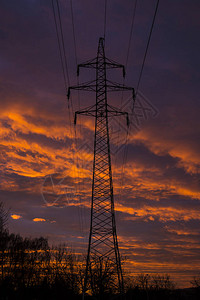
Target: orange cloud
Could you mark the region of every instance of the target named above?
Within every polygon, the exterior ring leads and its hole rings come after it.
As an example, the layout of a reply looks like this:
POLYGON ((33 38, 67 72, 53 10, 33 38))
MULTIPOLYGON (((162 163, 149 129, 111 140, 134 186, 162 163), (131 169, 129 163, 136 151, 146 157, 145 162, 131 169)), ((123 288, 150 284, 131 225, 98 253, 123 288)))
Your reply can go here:
MULTIPOLYGON (((59 170, 59 172, 65 170, 65 174, 73 178, 86 178, 91 177, 90 171, 82 167, 77 167, 75 164, 75 156, 74 152, 77 152, 76 156, 82 163, 86 160, 91 162, 92 166, 93 155, 84 150, 76 151, 74 140, 73 139, 71 146, 65 144, 66 138, 74 139, 74 133, 73 129, 64 119, 64 113, 57 121, 54 115, 49 114, 48 116, 43 112, 40 113, 33 108, 27 108, 25 113, 21 107, 13 106, 14 107, 9 107, 1 111, 0 132, 0 140, 2 151, 5 155, 1 154, 3 163, 1 166, 1 170, 7 173, 15 173, 21 176, 37 178, 38 177, 43 177, 49 174, 53 174, 59 170), (28 140, 20 134, 34 134, 41 137, 36 141, 30 137, 28 140), (52 140, 61 142, 59 147, 54 148, 52 140), (46 138, 49 138, 49 143, 47 144, 42 141, 41 135, 46 138), (4 126, 4 122, 6 122, 7 126, 4 126), (38 120, 38 112, 40 116, 38 120)), ((81 138, 80 133, 76 132, 76 138, 81 138)), ((91 129, 91 124, 86 122, 87 127, 91 129)))
MULTIPOLYGON (((68 125, 64 119, 64 114, 60 115, 58 119, 55 119, 55 115, 48 114, 48 118, 44 112, 39 112, 32 108, 26 109, 24 114, 24 107, 17 107, 13 106, 15 107, 10 107, 1 112, 1 120, 6 122, 14 132, 19 132, 25 134, 33 133, 37 134, 41 134, 51 138, 65 140, 67 136, 69 138, 73 138, 74 134, 73 130, 70 125, 68 125), (40 118, 37 118, 39 114, 40 118)), ((0 130, 0 136, 4 136, 10 132, 6 129, 8 128, 4 128, 0 130)))
POLYGON ((180 132, 175 131, 175 133, 171 131, 165 129, 165 133, 164 131, 163 134, 160 134, 160 128, 152 128, 146 127, 135 135, 131 137, 132 141, 137 141, 142 143, 151 150, 154 154, 159 155, 168 154, 172 157, 177 158, 180 160, 177 164, 177 166, 182 167, 189 173, 193 174, 199 173, 199 168, 200 162, 199 151, 193 146, 188 143, 187 136, 185 136, 180 132), (177 141, 177 136, 183 136, 177 141), (176 134, 176 137, 173 135, 176 134))
POLYGON ((114 188, 117 191, 123 188, 124 192, 129 191, 129 196, 131 190, 131 194, 135 197, 139 197, 141 196, 151 200, 155 200, 159 201, 161 198, 176 194, 182 196, 200 200, 200 189, 198 185, 194 183, 190 184, 186 186, 184 182, 179 181, 177 177, 170 178, 166 178, 163 172, 162 168, 154 168, 156 167, 148 168, 142 163, 130 162, 125 165, 124 171, 124 179, 123 182, 127 183, 122 187, 120 182, 121 178, 120 173, 116 168, 114 176, 115 184, 114 188))
MULTIPOLYGON (((38 120, 38 113, 35 109, 27 108, 25 113, 21 108, 15 107, 4 110, 1 114, 2 120, 7 122, 9 126, 3 126, 3 121, 0 127, 0 141, 5 153, 5 157, 1 156, 4 163, 0 168, 8 174, 13 173, 23 176, 42 179, 44 176, 58 172, 63 173, 63 176, 69 176, 77 183, 92 177, 92 169, 93 154, 85 148, 76 152, 76 146, 74 140, 70 146, 64 144, 66 138, 73 139, 70 126, 62 121, 54 120, 54 116, 50 114, 48 116, 42 111, 40 115, 40 120, 38 120), (28 140, 18 133, 41 135, 53 140, 61 140, 63 143, 55 149, 51 143, 47 144, 40 142, 40 140, 28 140), (85 161, 89 162, 90 168, 84 164, 85 161), (75 158, 79 160, 79 164, 76 163, 75 158)), ((126 164, 124 171, 124 177, 128 179, 123 189, 124 195, 128 193, 129 197, 142 197, 150 200, 154 200, 158 201, 162 198, 175 194, 188 197, 195 199, 200 199, 200 191, 196 188, 192 186, 185 186, 177 180, 170 178, 168 179, 164 177, 164 171, 158 167, 147 167, 144 163, 135 161, 126 164), (145 171, 153 176, 145 176, 145 171)), ((179 145, 169 138, 165 140, 161 135, 155 135, 153 131, 146 129, 139 132, 134 136, 134 140, 144 144, 156 155, 161 155, 167 153, 174 157, 180 157, 180 163, 191 167, 193 162, 196 165, 199 161, 195 155, 191 155, 191 150, 185 146, 179 149, 179 145)), ((195 209, 190 209, 190 214, 183 208, 178 209, 171 207, 160 207, 158 204, 156 207, 146 206, 139 208, 130 207, 116 203, 117 210, 129 215, 124 218, 129 219, 142 218, 153 221, 156 218, 164 222, 168 220, 179 220, 200 219, 195 209)), ((117 193, 120 193, 121 185, 120 169, 113 165, 114 173, 114 188, 117 193)), ((1 188, 16 190, 23 188, 15 184, 14 180, 7 182, 5 179, 1 184, 1 188)), ((83 123, 85 128, 92 130, 94 125, 89 118, 85 118, 83 123)), ((65 185, 59 185, 56 191, 59 195, 64 195, 65 191, 65 185)), ((87 186, 83 191, 77 191, 89 197, 91 193, 91 187, 87 186)), ((74 201, 68 204, 76 206, 79 205, 76 194, 74 201)), ((87 207, 91 205, 84 200, 81 204, 87 207)), ((33 222, 39 222, 40 218, 35 218, 33 222)), ((80 133, 77 138, 84 138, 80 133)), ((35 190, 33 186, 28 189, 35 190)))
POLYGON ((115 207, 116 211, 124 212, 125 213, 134 216, 127 216, 126 215, 125 220, 134 220, 141 217, 151 219, 153 216, 154 220, 156 218, 163 222, 170 221, 174 221, 181 220, 188 221, 193 219, 200 220, 200 216, 198 211, 197 210, 193 208, 189 208, 185 209, 180 207, 181 208, 169 207, 160 207, 158 204, 155 208, 155 206, 151 206, 145 205, 144 206, 140 208, 128 207, 124 205, 117 203, 116 202, 115 207))
POLYGON ((36 222, 45 222, 47 220, 43 218, 34 218, 33 221, 36 222))
POLYGON ((12 219, 17 220, 23 217, 21 216, 16 214, 12 214, 11 217, 12 219))
MULTIPOLYGON (((186 236, 199 235, 199 232, 198 232, 194 230, 190 230, 183 228, 185 229, 180 229, 172 228, 168 226, 165 226, 165 229, 169 232, 174 233, 179 236, 186 236)), ((185 245, 184 246, 185 248, 185 245)))

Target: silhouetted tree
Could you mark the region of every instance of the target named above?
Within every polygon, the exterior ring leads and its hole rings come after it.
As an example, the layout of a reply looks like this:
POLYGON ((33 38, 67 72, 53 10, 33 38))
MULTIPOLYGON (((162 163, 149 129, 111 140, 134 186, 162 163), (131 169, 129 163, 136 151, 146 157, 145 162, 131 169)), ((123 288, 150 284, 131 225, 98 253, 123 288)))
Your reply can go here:
POLYGON ((92 291, 93 296, 94 296, 98 299, 105 299, 106 296, 113 294, 117 292, 116 279, 117 272, 116 268, 117 268, 115 263, 114 263, 109 259, 96 258, 98 259, 94 260, 95 264, 91 265, 90 268, 88 276, 88 283, 90 284, 92 291))
MULTIPOLYGON (((0 300, 13 300, 18 299, 22 300, 29 299, 29 300, 62 299, 64 294, 65 299, 81 299, 81 295, 83 288, 85 273, 85 257, 76 257, 72 250, 69 250, 65 244, 50 247, 47 239, 42 237, 36 238, 27 237, 25 238, 18 234, 10 234, 6 227, 7 216, 1 204, 0 214, 1 218, 0 243, 0 300)), ((158 275, 140 274, 134 277, 125 278, 126 300, 139 299, 147 299, 152 300, 163 299, 169 299, 169 293, 174 287, 169 275, 158 275)), ((90 291, 92 296, 87 295, 86 299, 110 300, 114 298, 121 299, 120 297, 116 298, 117 294, 117 274, 116 265, 109 259, 101 259, 97 258, 89 270, 88 280, 91 287, 90 291)), ((199 287, 200 279, 195 277, 194 282, 195 287, 199 287)))
POLYGON ((147 274, 139 274, 133 277, 129 276, 130 277, 125 277, 125 287, 127 295, 127 299, 155 299, 153 300, 160 299, 169 299, 171 291, 173 290, 175 285, 168 274, 163 275, 155 274, 151 275, 147 274))
POLYGON ((0 232, 4 230, 6 225, 8 221, 8 210, 5 209, 3 202, 0 202, 0 232))
POLYGON ((173 290, 175 286, 175 285, 168 274, 162 275, 156 274, 151 276, 151 289, 158 290, 173 290))
POLYGON ((200 288, 200 275, 198 276, 194 276, 192 281, 191 282, 192 286, 196 288, 200 288))
POLYGON ((198 299, 199 299, 200 295, 200 273, 198 276, 194 276, 192 281, 190 282, 192 285, 194 289, 195 287, 195 292, 198 299))

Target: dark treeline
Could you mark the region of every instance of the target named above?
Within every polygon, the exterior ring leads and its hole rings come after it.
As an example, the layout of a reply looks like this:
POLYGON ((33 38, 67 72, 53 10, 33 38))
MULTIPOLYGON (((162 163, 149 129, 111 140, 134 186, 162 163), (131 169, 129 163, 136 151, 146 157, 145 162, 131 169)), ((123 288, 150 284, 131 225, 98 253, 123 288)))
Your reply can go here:
POLYGON ((63 293, 76 299, 76 297, 80 292, 82 280, 82 276, 80 264, 76 261, 76 257, 72 252, 67 250, 65 246, 50 247, 47 240, 44 238, 23 238, 19 235, 13 234, 9 234, 7 230, 0 233, 0 299, 62 299, 63 293))
MULTIPOLYGON (((42 237, 38 238, 24 238, 17 234, 10 233, 5 227, 7 219, 7 215, 3 209, 2 203, 0 206, 0 300, 31 299, 29 300, 52 299, 82 299, 81 295, 83 286, 85 265, 84 264, 85 259, 76 256, 73 252, 64 245, 54 246, 49 246, 47 239, 42 237)), ((86 299, 124 299, 128 300, 143 299, 151 300, 162 299, 199 299, 200 283, 200 278, 194 278, 193 283, 193 288, 186 290, 177 290, 168 275, 161 275, 157 274, 153 275, 143 274, 131 277, 124 274, 125 282, 125 298, 116 295, 115 275, 115 266, 111 265, 107 262, 100 262, 93 268, 90 280, 92 288, 91 292, 93 296, 87 296, 86 299)))

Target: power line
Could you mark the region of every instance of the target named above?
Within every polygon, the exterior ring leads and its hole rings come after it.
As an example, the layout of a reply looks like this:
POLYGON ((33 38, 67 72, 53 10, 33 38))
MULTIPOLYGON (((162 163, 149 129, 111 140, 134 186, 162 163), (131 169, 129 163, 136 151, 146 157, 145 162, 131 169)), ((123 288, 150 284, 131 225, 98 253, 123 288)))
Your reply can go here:
MULTIPOLYGON (((70 0, 70 4, 71 14, 72 24, 73 40, 74 44, 75 60, 76 66, 78 66, 77 49, 77 45, 75 31, 75 26, 73 8, 73 4, 72 0, 70 0)), ((80 184, 78 180, 79 193, 78 191, 79 198, 79 202, 81 206, 82 205, 81 192, 85 190, 84 185, 84 181, 80 181, 82 182, 80 184), (81 186, 82 184, 82 188, 81 186)), ((83 220, 85 216, 85 214, 83 218, 83 215, 82 208, 80 208, 80 213, 79 211, 80 216, 81 224, 81 233, 84 234, 84 224, 83 220)), ((78 146, 76 136, 76 128, 74 125, 75 137, 76 149, 78 149, 78 146)), ((78 90, 78 105, 80 111, 80 93, 78 90)), ((79 87, 79 78, 77 75, 77 84, 79 87)), ((82 132, 81 127, 81 121, 80 124, 80 133, 82 132)), ((77 166, 78 164, 78 155, 77 157, 77 166)), ((80 174, 78 174, 78 177, 80 177, 80 174)), ((72 106, 72 101, 71 104, 72 106)), ((79 168, 78 171, 79 173, 79 168)), ((78 209, 79 210, 79 206, 78 209)))
POLYGON ((73 38, 74 44, 75 53, 75 57, 76 65, 78 65, 77 56, 77 48, 76 44, 75 31, 74 20, 73 7, 72 0, 70 0, 71 13, 72 21, 73 38))
MULTIPOLYGON (((66 91, 67 93, 68 86, 67 88, 67 84, 70 85, 69 75, 68 68, 66 53, 66 49, 65 47, 63 31, 61 17, 59 4, 58 0, 56 0, 57 10, 57 11, 59 22, 57 22, 56 11, 55 12, 54 0, 52 0, 52 4, 54 19, 56 30, 57 39, 58 43, 60 56, 62 69, 64 79, 64 83, 66 91), (60 35, 59 33, 60 30, 60 35), (60 38, 61 35, 61 40, 60 38)), ((72 136, 71 121, 70 109, 68 109, 70 125, 71 136, 72 136)), ((72 109, 73 111, 73 108, 72 109)))
POLYGON ((68 87, 70 84, 69 76, 68 67, 66 55, 66 52, 64 39, 63 30, 61 18, 59 4, 58 0, 56 0, 57 7, 58 11, 59 25, 60 23, 61 40, 63 49, 63 53, 65 66, 67 78, 68 83, 68 87))
MULTIPOLYGON (((75 57, 75 61, 77 67, 78 65, 77 50, 77 46, 75 32, 74 18, 73 7, 72 0, 70 0, 71 15, 72 21, 72 25, 73 39, 74 45, 75 57)), ((80 94, 78 91, 78 99, 79 111, 80 109, 80 94)), ((77 83, 79 86, 79 78, 77 75, 77 83)))
MULTIPOLYGON (((57 19, 56 12, 54 4, 54 0, 52 0, 52 4, 54 20, 56 29, 56 32, 58 44, 62 70, 64 81, 65 90, 67 91, 69 85, 70 85, 69 75, 68 70, 68 66, 67 62, 65 45, 64 41, 64 37, 63 33, 61 17, 60 13, 60 9, 59 5, 58 0, 56 0, 57 9, 58 19, 59 17, 59 22, 57 22, 57 19), (60 38, 61 35, 61 40, 60 38), (60 30, 60 34, 59 32, 60 30), (67 85, 68 82, 68 86, 67 85)), ((71 125, 72 123, 71 118, 71 114, 69 104, 68 107, 68 115, 70 127, 70 131, 71 139, 73 135, 72 133, 73 131, 71 125)), ((73 155, 72 153, 73 159, 73 165, 74 163, 74 152, 72 148, 73 155)), ((71 104, 72 114, 73 116, 73 108, 71 104)))
MULTIPOLYGON (((64 83, 66 91, 67 91, 68 87, 70 84, 68 68, 66 53, 66 51, 64 39, 63 29, 60 11, 60 8, 58 0, 56 0, 57 14, 56 13, 55 5, 54 4, 54 0, 52 0, 53 13, 56 30, 57 39, 59 48, 59 52, 61 61, 62 72, 63 72, 64 83), (58 22, 57 19, 57 15, 58 17, 58 22)), ((73 13, 72 0, 71 2, 72 23, 73 35, 74 43, 75 55, 76 65, 77 63, 77 51, 75 34, 75 30, 73 13)), ((70 126, 70 130, 71 136, 72 138, 72 131, 73 131, 71 126, 72 122, 73 110, 72 100, 71 99, 71 106, 69 101, 68 103, 68 115, 70 126), (71 114, 71 109, 72 111, 72 117, 71 114)), ((80 232, 82 232, 83 231, 82 226, 82 213, 80 217, 80 211, 79 214, 79 218, 80 228, 81 226, 80 232)), ((74 156, 74 152, 72 149, 73 153, 73 165, 75 162, 74 156)), ((76 141, 76 131, 75 133, 75 143, 76 141)), ((79 108, 80 106, 80 100, 79 102, 79 108)), ((78 82, 78 77, 77 80, 78 82)))
MULTIPOLYGON (((133 11, 131 23, 130 35, 129 36, 127 52, 125 64, 125 70, 127 70, 127 68, 129 56, 130 51, 131 43, 133 32, 135 21, 136 10, 137 4, 137 0, 135 0, 134 6, 133 7, 133 11)), ((127 145, 129 137, 129 126, 127 129, 125 142, 124 146, 124 150, 122 163, 121 184, 119 195, 119 199, 121 199, 122 193, 123 183, 124 167, 126 163, 128 151, 128 145, 127 145)), ((123 91, 122 90, 121 105, 122 106, 123 95, 123 91)), ((123 85, 124 83, 124 78, 123 80, 123 85)))
POLYGON ((127 55, 126 59, 125 68, 127 68, 127 66, 129 55, 131 43, 133 30, 135 21, 136 8, 137 4, 137 0, 135 0, 135 4, 134 5, 132 18, 131 27, 129 39, 128 46, 127 55))
POLYGON ((61 44, 60 40, 58 27, 56 15, 54 3, 54 0, 52 0, 52 3, 53 13, 55 25, 57 38, 59 50, 60 57, 61 61, 61 65, 64 81, 64 83, 66 91, 67 91, 68 86, 67 88, 66 72, 64 63, 63 58, 61 44))
POLYGON ((104 11, 104 39, 105 41, 106 29, 106 25, 107 11, 107 0, 105 0, 104 11))
MULTIPOLYGON (((145 62, 146 60, 147 53, 148 51, 151 38, 154 25, 158 9, 159 4, 159 0, 157 0, 156 7, 155 9, 153 18, 149 35, 146 47, 144 56, 140 73, 136 89, 136 93, 135 97, 137 96, 139 87, 141 80, 145 62)), ((124 154, 123 156, 122 169, 121 185, 120 198, 121 198, 123 183, 124 167, 126 163, 128 154, 128 145, 127 145, 129 137, 129 127, 128 129, 126 139, 124 154)), ((133 29, 135 17, 136 10, 137 0, 135 2, 134 8, 132 21, 130 35, 129 40, 129 44, 127 53, 126 66, 127 68, 127 64, 129 55, 131 40, 133 29)), ((134 111, 134 106, 135 100, 133 103, 133 107, 132 111, 134 111)))
MULTIPOLYGON (((67 81, 69 87, 70 83, 68 70, 67 61, 65 47, 63 34, 62 25, 60 14, 59 3, 58 5, 58 0, 56 0, 58 13, 59 19, 59 27, 58 25, 55 8, 54 4, 54 0, 52 0, 52 4, 54 20, 56 29, 57 40, 58 42, 59 51, 61 62, 62 71, 64 80, 64 85, 67 92, 68 87, 67 88, 67 81), (61 32, 61 42, 60 39, 59 28, 61 32), (63 56, 64 54, 64 58, 63 60, 63 56)), ((70 131, 72 137, 71 121, 71 118, 70 111, 68 108, 69 119, 70 125, 70 131)), ((73 111, 73 108, 72 109, 73 111)))
POLYGON ((150 42, 151 38, 154 25, 156 17, 159 4, 159 0, 157 0, 157 2, 154 14, 152 23, 149 35, 148 40, 146 47, 146 48, 143 60, 142 65, 140 72, 140 73, 136 89, 136 97, 138 92, 138 91, 142 75, 143 71, 146 58, 150 42))

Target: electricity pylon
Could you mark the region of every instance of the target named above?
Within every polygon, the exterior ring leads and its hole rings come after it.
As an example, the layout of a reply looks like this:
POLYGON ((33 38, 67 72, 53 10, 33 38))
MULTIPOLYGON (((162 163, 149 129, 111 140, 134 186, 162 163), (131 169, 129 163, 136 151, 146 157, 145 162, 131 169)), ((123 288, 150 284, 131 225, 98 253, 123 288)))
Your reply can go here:
POLYGON ((91 280, 90 289, 92 289, 92 282, 91 275, 92 269, 98 261, 101 266, 106 262, 110 262, 116 266, 116 280, 119 293, 123 293, 123 278, 119 251, 117 238, 115 216, 114 208, 113 187, 111 164, 109 133, 109 126, 108 121, 109 117, 125 115, 127 122, 127 126, 129 126, 128 112, 123 112, 107 103, 107 92, 116 91, 132 91, 134 101, 135 97, 134 88, 125 86, 111 81, 107 79, 106 74, 107 69, 122 68, 124 78, 125 76, 125 69, 123 65, 117 63, 112 60, 105 57, 104 46, 104 38, 99 38, 97 57, 77 66, 77 73, 78 77, 80 68, 91 68, 96 69, 96 79, 77 86, 71 86, 68 90, 68 99, 70 96, 70 90, 74 90, 91 91, 96 92, 96 103, 91 106, 75 112, 75 117, 74 121, 76 125, 77 114, 95 117, 94 159, 93 162, 92 199, 91 204, 91 215, 89 239, 83 293, 83 299, 88 287, 89 279, 91 280))

